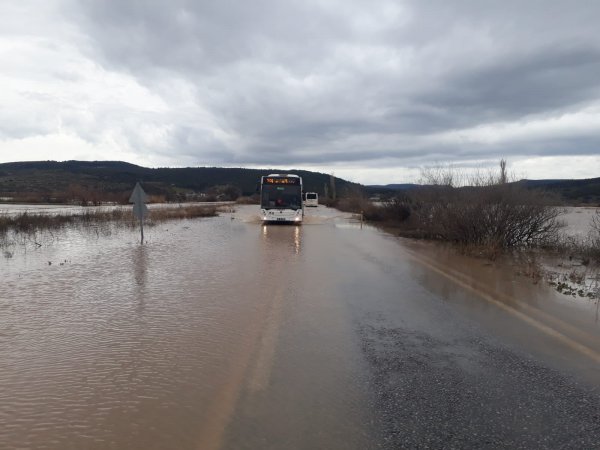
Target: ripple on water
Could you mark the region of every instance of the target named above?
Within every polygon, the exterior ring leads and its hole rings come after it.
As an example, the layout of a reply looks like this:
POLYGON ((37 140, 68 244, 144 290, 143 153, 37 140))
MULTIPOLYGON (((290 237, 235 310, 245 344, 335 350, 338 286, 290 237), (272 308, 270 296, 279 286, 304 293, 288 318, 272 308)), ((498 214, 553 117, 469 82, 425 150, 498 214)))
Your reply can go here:
POLYGON ((136 231, 120 230, 103 237, 69 229, 42 248, 16 248, 14 257, 4 263, 3 279, 0 288, 0 358, 3 362, 0 372, 0 448, 132 448, 164 448, 165 440, 153 427, 158 418, 173 431, 181 430, 180 447, 192 446, 193 433, 183 432, 194 428, 203 419, 196 405, 210 401, 212 383, 227 369, 227 349, 240 339, 241 328, 224 326, 238 319, 230 311, 244 311, 243 281, 240 277, 241 268, 250 263, 237 255, 240 246, 227 218, 185 221, 147 230, 148 245, 139 246, 136 231), (229 296, 217 295, 226 287, 234 294, 229 296))

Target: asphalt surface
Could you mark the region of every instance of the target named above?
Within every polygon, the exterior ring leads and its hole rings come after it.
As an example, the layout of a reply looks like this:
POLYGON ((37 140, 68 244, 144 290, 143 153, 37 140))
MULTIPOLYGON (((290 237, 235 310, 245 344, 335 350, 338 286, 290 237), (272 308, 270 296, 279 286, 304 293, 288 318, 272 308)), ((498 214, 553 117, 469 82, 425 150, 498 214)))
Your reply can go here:
POLYGON ((530 356, 509 348, 451 317, 454 326, 463 325, 462 329, 443 336, 385 320, 378 324, 362 326, 363 349, 373 374, 373 390, 377 399, 377 410, 381 416, 383 431, 380 446, 388 448, 598 448, 600 440, 600 410, 597 392, 540 363, 530 356))
MULTIPOLYGON (((390 242, 388 249, 373 250, 375 246, 361 240, 354 240, 345 246, 360 255, 360 268, 353 269, 356 275, 344 281, 346 295, 356 315, 356 328, 371 375, 371 389, 374 395, 381 433, 376 445, 385 448, 600 448, 600 379, 583 379, 577 376, 577 369, 564 362, 564 353, 553 358, 551 348, 557 353, 569 352, 551 338, 501 310, 488 307, 483 319, 479 313, 457 305, 451 299, 468 297, 474 304, 486 302, 473 293, 454 286, 451 295, 437 288, 432 296, 432 285, 438 282, 448 288, 452 283, 435 274, 427 273, 427 268, 410 267, 401 257, 402 252, 390 242), (524 328, 523 339, 511 332, 524 328), (485 324, 490 320, 495 322, 493 330, 485 324)), ((586 361, 592 367, 598 368, 594 361, 586 361)))
MULTIPOLYGON (((356 328, 370 372, 370 388, 375 398, 380 430, 377 446, 384 448, 541 448, 600 448, 600 381, 597 363, 580 357, 550 336, 494 306, 486 305, 483 312, 478 309, 485 300, 418 264, 407 262, 400 243, 392 244, 386 236, 378 235, 381 240, 389 241, 389 247, 375 246, 369 239, 349 241, 345 247, 361 256, 356 267, 345 270, 355 275, 344 280, 345 293, 355 315, 356 328), (580 378, 578 370, 583 364, 591 375, 580 378)), ((519 289, 512 293, 518 302, 519 289)), ((343 258, 345 265, 354 258, 343 258)))
MULTIPOLYGON (((298 271, 301 281, 290 281, 287 288, 293 300, 286 306, 269 386, 261 395, 242 396, 240 409, 231 422, 227 447, 234 448, 479 448, 578 448, 600 448, 600 365, 561 332, 539 322, 537 316, 526 317, 519 304, 523 296, 543 298, 547 293, 527 280, 518 280, 523 289, 510 280, 511 273, 503 273, 512 287, 508 299, 503 283, 484 282, 492 287, 481 296, 474 284, 456 283, 452 276, 445 277, 442 270, 433 271, 417 259, 407 244, 379 230, 342 219, 330 219, 331 211, 321 209, 303 226, 298 271), (493 293, 510 304, 499 308, 493 293), (314 368, 307 381, 306 371, 314 368)), ((268 239, 273 240, 288 233, 285 228, 270 227, 268 239)), ((479 277, 476 267, 469 275, 480 279, 491 274, 488 264, 476 262, 488 271, 479 277)), ((584 348, 594 356, 597 349, 584 348)))

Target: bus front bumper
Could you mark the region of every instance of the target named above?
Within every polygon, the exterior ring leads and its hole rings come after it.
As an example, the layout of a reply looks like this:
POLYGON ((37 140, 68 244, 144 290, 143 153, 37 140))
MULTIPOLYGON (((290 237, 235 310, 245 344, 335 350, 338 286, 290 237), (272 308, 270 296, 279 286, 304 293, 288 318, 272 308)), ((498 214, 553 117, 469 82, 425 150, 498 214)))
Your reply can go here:
POLYGON ((293 222, 297 223, 302 221, 303 213, 301 209, 296 210, 276 209, 271 209, 267 210, 263 209, 261 211, 261 217, 263 221, 268 222, 293 222))

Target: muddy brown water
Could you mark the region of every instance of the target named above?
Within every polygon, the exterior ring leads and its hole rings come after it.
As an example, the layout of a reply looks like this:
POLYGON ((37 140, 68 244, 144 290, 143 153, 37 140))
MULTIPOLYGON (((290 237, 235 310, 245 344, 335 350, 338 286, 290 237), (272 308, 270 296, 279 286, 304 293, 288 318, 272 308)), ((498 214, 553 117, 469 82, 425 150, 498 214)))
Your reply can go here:
MULTIPOLYGON (((254 207, 246 207, 234 217, 227 215, 212 219, 172 222, 146 230, 147 245, 139 246, 137 233, 121 229, 97 234, 73 230, 42 239, 44 246, 14 246, 11 258, 1 258, 0 313, 0 448, 179 448, 216 448, 261 437, 244 430, 244 421, 231 422, 237 410, 252 410, 272 422, 272 436, 293 440, 295 435, 309 448, 312 442, 303 435, 306 430, 316 430, 315 441, 337 447, 351 443, 362 449, 368 432, 362 424, 363 399, 350 375, 360 372, 346 342, 351 333, 342 307, 317 294, 326 281, 323 268, 309 262, 311 251, 327 247, 327 234, 310 232, 310 218, 304 226, 261 226, 254 207), (272 371, 275 358, 278 362, 277 372, 272 371)), ((328 216, 311 221, 329 229, 336 219, 330 210, 328 216)))
MULTIPOLYGON (((531 324, 526 321, 514 327, 504 319, 499 325, 496 300, 568 338, 558 341, 558 348, 574 352, 573 341, 588 349, 600 335, 598 323, 591 316, 592 306, 573 310, 558 297, 546 304, 540 299, 553 293, 515 280, 509 269, 500 276, 484 263, 453 259, 450 253, 421 244, 399 241, 349 219, 348 215, 322 207, 312 210, 302 226, 263 226, 258 219, 255 206, 242 206, 234 213, 215 218, 168 222, 146 230, 146 245, 140 246, 136 231, 105 228, 92 233, 75 229, 36 238, 43 246, 20 244, 9 247, 11 255, 0 259, 0 448, 78 449, 343 448, 369 448, 377 439, 365 363, 347 298, 353 296, 346 288, 362 261, 373 261, 379 277, 393 280, 396 272, 413 281, 415 287, 398 284, 398 293, 441 298, 503 333, 510 327, 516 339, 529 337, 531 324), (565 311, 571 311, 575 330, 563 329, 552 317, 565 317, 565 311)), ((553 346, 542 340, 529 343, 540 354, 560 364, 564 354, 552 356, 553 346)), ((596 377, 600 365, 583 355, 583 363, 573 366, 596 377)), ((368 294, 354 300, 368 312, 368 294)))

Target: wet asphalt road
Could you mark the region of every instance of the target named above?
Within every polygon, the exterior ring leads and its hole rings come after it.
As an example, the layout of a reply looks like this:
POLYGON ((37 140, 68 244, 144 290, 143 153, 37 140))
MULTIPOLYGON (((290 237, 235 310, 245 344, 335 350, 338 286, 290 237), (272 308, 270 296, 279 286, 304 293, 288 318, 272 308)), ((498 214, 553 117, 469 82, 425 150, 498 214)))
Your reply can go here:
MULTIPOLYGON (((255 398, 249 413, 237 415, 231 427, 235 434, 247 436, 243 441, 229 440, 230 448, 349 448, 600 448, 600 367, 596 361, 578 354, 559 340, 500 308, 488 304, 475 293, 465 289, 414 261, 399 240, 373 228, 348 226, 341 220, 335 225, 308 221, 302 232, 303 269, 299 275, 310 281, 299 283, 301 294, 294 300, 303 304, 288 311, 287 333, 306 318, 297 312, 315 302, 316 309, 309 312, 318 340, 302 338, 310 356, 293 355, 297 348, 279 355, 274 364, 273 372, 288 359, 309 361, 317 360, 315 348, 334 349, 326 357, 343 359, 335 364, 351 372, 340 378, 346 392, 359 391, 360 400, 350 407, 327 402, 322 405, 309 402, 314 389, 296 385, 298 373, 282 373, 281 390, 274 375, 270 391, 262 398, 270 411, 257 414, 261 401, 255 398), (261 431, 263 424, 277 424, 281 410, 276 407, 288 391, 302 392, 305 398, 296 405, 304 409, 327 408, 343 422, 349 410, 362 409, 362 417, 353 417, 347 427, 334 420, 327 421, 327 439, 320 440, 311 433, 320 426, 307 426, 306 434, 287 441, 295 432, 283 425, 289 420, 279 420, 279 437, 273 440, 273 430, 261 431), (258 440, 247 440, 250 433, 258 440), (336 321, 346 322, 341 329, 336 321), (340 353, 356 357, 340 357, 340 353)), ((511 291, 517 302, 520 295, 529 295, 530 281, 525 279, 525 289, 511 291)), ((336 369, 322 361, 319 378, 336 369)), ((286 331, 282 331, 280 344, 284 349, 286 331)), ((305 329, 295 335, 308 336, 305 329)), ((286 234, 278 227, 275 234, 286 234)))
POLYGON ((584 362, 593 370, 586 381, 578 380, 576 371, 563 361, 557 363, 539 353, 537 348, 549 346, 559 352, 566 351, 549 337, 530 329, 524 332, 529 338, 505 339, 514 330, 530 327, 500 311, 487 310, 485 320, 494 320, 504 332, 492 332, 478 314, 457 307, 451 297, 473 297, 472 302, 484 301, 458 289, 451 295, 432 291, 432 284, 447 282, 406 260, 398 244, 372 230, 375 235, 346 241, 335 263, 346 276, 341 283, 346 298, 353 312, 362 350, 372 375, 370 383, 382 429, 376 446, 391 448, 600 448, 600 405, 598 367, 595 361, 584 362), (371 239, 389 241, 389 247, 374 244, 371 239))
MULTIPOLYGON (((598 363, 581 357, 589 373, 587 378, 578 377, 578 364, 569 365, 569 359, 580 360, 580 355, 574 355, 559 342, 500 309, 487 305, 483 314, 475 308, 461 306, 451 300, 458 297, 481 306, 485 301, 411 260, 398 240, 372 228, 321 227, 318 231, 305 224, 302 252, 312 267, 311 283, 319 288, 311 295, 329 297, 344 313, 351 326, 347 353, 360 352, 363 361, 355 362, 355 370, 363 374, 352 379, 354 385, 361 385, 368 411, 363 420, 364 430, 369 430, 361 442, 345 443, 355 448, 600 448, 600 384, 598 363), (313 249, 311 245, 317 234, 323 241, 313 249), (491 320, 495 327, 486 326, 491 320)), ((306 434, 298 448, 344 448, 344 441, 312 441, 306 434)), ((261 444, 271 448, 281 448, 265 435, 261 444)), ((288 389, 294 389, 293 376, 286 379, 288 389)), ((319 345, 328 347, 327 336, 323 336, 319 345)), ((511 295, 519 296, 518 290, 511 295)))

